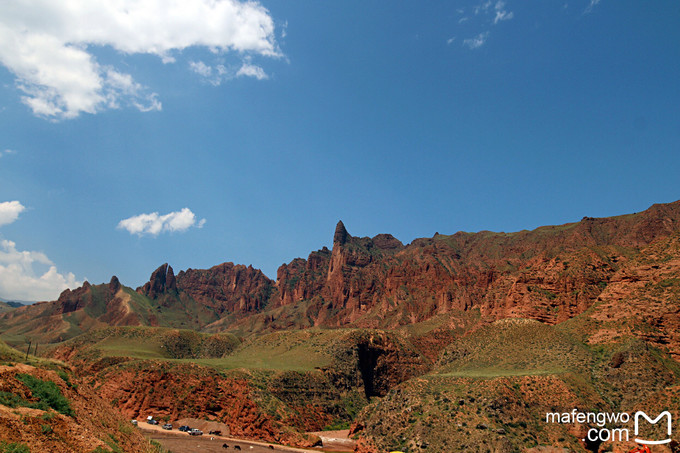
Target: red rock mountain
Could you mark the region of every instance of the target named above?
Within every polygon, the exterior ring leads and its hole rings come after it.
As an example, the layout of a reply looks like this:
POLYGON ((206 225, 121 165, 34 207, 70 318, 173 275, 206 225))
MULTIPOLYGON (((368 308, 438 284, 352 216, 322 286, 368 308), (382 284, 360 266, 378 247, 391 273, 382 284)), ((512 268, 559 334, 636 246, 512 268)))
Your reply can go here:
POLYGON ((24 334, 45 326, 31 326, 30 321, 40 318, 55 325, 60 334, 48 336, 49 341, 65 338, 100 325, 164 325, 216 331, 234 329, 255 331, 314 326, 346 326, 390 328, 423 321, 448 312, 453 324, 466 313, 474 313, 486 322, 509 317, 526 317, 553 324, 569 319, 589 308, 612 282, 621 280, 621 274, 643 249, 676 233, 680 228, 680 202, 657 204, 640 213, 607 218, 584 218, 579 222, 512 233, 477 232, 448 235, 435 234, 432 238, 422 238, 405 245, 389 234, 380 234, 372 238, 352 236, 341 221, 336 227, 332 250, 324 248, 280 266, 275 282, 253 267, 226 263, 204 270, 189 269, 176 275, 167 263, 154 271, 149 282, 134 292, 127 290, 114 278, 109 285, 85 285, 77 290, 64 292, 57 301, 22 308, 0 315, 0 327, 10 324, 24 334))
MULTIPOLYGON (((570 318, 590 307, 618 271, 644 248, 654 241, 671 235, 680 228, 680 202, 663 205, 655 205, 641 213, 609 218, 584 218, 580 222, 513 233, 459 233, 449 236, 437 234, 431 238, 417 239, 405 246, 391 235, 382 234, 371 238, 352 237, 340 221, 336 227, 332 252, 325 248, 310 254, 307 260, 298 258, 278 269, 276 283, 269 281, 258 271, 220 274, 223 283, 201 286, 201 300, 214 301, 231 298, 240 300, 240 304, 230 303, 229 310, 237 319, 261 312, 266 324, 267 312, 285 317, 287 312, 304 308, 305 316, 297 320, 300 326, 308 325, 390 327, 426 320, 438 314, 478 309, 482 317, 492 320, 508 317, 527 317, 553 324, 570 318)), ((177 287, 196 298, 196 284, 185 289, 181 281, 177 287)), ((191 271, 215 275, 214 268, 207 271, 191 271)))

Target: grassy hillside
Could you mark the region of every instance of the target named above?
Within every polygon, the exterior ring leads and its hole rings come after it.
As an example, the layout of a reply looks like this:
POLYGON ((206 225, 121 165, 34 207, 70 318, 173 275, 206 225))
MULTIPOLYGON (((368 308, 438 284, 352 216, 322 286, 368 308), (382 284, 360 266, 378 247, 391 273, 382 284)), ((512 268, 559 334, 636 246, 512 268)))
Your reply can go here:
POLYGON ((505 319, 484 327, 456 341, 442 352, 437 373, 453 376, 487 376, 549 374, 558 374, 570 371, 585 373, 592 367, 593 359, 591 352, 587 347, 554 327, 533 320, 523 319, 505 319))
MULTIPOLYGON (((674 418, 680 414, 677 396, 680 379, 680 364, 671 358, 667 351, 661 350, 636 337, 623 335, 611 343, 587 343, 589 335, 576 332, 573 328, 588 322, 591 313, 586 313, 563 325, 551 326, 533 320, 519 319, 501 320, 460 336, 441 352, 437 365, 432 372, 410 380, 392 389, 383 399, 375 401, 364 409, 356 421, 360 434, 371 447, 364 451, 398 450, 406 452, 458 450, 512 452, 542 446, 565 448, 571 451, 585 451, 598 445, 581 443, 590 425, 548 424, 544 421, 547 412, 569 412, 575 408, 584 412, 632 412, 646 406, 672 411, 674 418), (665 401, 657 405, 652 401, 665 401)), ((629 451, 633 443, 610 443, 601 445, 605 452, 617 448, 629 451)))

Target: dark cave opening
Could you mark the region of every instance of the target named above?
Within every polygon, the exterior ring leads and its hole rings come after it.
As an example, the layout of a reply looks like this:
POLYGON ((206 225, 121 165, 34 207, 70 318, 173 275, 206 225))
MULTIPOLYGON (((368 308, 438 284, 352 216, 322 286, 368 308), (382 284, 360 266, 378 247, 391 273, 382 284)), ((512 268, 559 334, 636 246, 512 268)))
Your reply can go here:
POLYGON ((364 386, 365 395, 368 400, 373 396, 380 396, 380 395, 376 388, 376 375, 378 359, 383 352, 364 343, 360 343, 357 348, 359 369, 364 386))
POLYGON ((587 436, 584 440, 586 450, 596 453, 599 451, 600 443, 601 445, 602 441, 598 439, 594 440, 590 440, 587 436))

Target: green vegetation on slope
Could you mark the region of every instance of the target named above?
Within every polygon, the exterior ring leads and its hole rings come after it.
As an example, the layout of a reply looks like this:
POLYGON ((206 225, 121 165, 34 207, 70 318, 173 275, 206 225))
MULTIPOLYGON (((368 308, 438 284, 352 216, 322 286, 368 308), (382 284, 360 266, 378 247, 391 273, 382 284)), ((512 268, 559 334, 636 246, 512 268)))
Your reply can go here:
POLYGON ((144 327, 107 327, 102 329, 94 330, 57 345, 46 348, 51 351, 63 349, 72 349, 76 351, 76 359, 94 359, 100 357, 125 357, 143 359, 199 359, 220 358, 232 352, 241 342, 236 337, 228 333, 208 335, 193 331, 168 328, 144 327))
POLYGON ((65 398, 55 383, 50 381, 44 381, 29 374, 17 374, 16 378, 27 386, 31 391, 32 397, 38 399, 37 403, 32 403, 28 406, 43 410, 47 410, 51 408, 65 415, 73 417, 74 413, 70 406, 69 400, 65 398))
POLYGON ((4 441, 0 441, 0 453, 30 453, 30 449, 25 444, 21 443, 15 443, 13 442, 9 443, 4 441))
POLYGON ((589 374, 593 361, 590 351, 576 340, 552 326, 528 319, 505 319, 484 327, 454 342, 441 353, 437 373, 442 374, 464 376, 490 376, 511 375, 556 374, 571 371, 589 374))

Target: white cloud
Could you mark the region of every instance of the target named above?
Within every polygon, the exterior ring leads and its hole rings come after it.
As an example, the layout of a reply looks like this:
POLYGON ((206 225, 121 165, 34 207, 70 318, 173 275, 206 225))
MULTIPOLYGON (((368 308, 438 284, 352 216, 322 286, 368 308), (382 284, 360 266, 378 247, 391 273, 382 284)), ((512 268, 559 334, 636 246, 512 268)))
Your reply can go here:
POLYGON ((82 282, 76 281, 74 274, 70 273, 66 275, 60 274, 55 266, 44 253, 32 251, 18 251, 14 242, 6 240, 0 240, 0 294, 3 298, 26 301, 34 301, 55 300, 64 289, 82 286, 82 282), (36 266, 48 266, 47 270, 42 273, 35 271, 36 266))
POLYGON ((489 31, 483 32, 473 38, 465 39, 462 44, 472 49, 476 49, 484 45, 489 35, 489 31))
POLYGON ((109 46, 124 54, 150 54, 158 56, 166 63, 175 61, 175 54, 189 47, 208 47, 214 54, 236 52, 242 57, 252 54, 275 58, 281 55, 275 39, 274 23, 267 10, 255 1, 219 0, 175 0, 163 2, 156 0, 119 0, 111 2, 84 0, 3 0, 0 4, 0 62, 15 75, 17 87, 24 93, 22 100, 37 115, 52 118, 73 118, 82 113, 96 113, 108 108, 119 108, 121 104, 132 105, 143 111, 162 109, 157 95, 133 80, 132 76, 98 62, 92 52, 98 46, 109 46))
POLYGON ((255 78, 259 80, 267 79, 268 76, 261 67, 251 64, 245 61, 236 74, 237 77, 242 77, 242 76, 255 78))
POLYGON ((25 210, 25 207, 18 201, 0 202, 0 226, 5 225, 12 223, 18 219, 19 214, 25 210))
POLYGON ((7 155, 16 154, 16 151, 11 149, 6 149, 4 150, 0 150, 0 157, 7 155))
POLYGON ((139 236, 146 235, 156 236, 162 232, 183 232, 192 227, 202 228, 207 220, 203 219, 197 222, 195 214, 188 208, 183 208, 182 210, 163 215, 156 212, 134 216, 120 221, 117 228, 126 230, 131 234, 135 234, 139 236))
POLYGON ((447 45, 450 45, 455 41, 456 37, 452 37, 447 40, 447 45))

